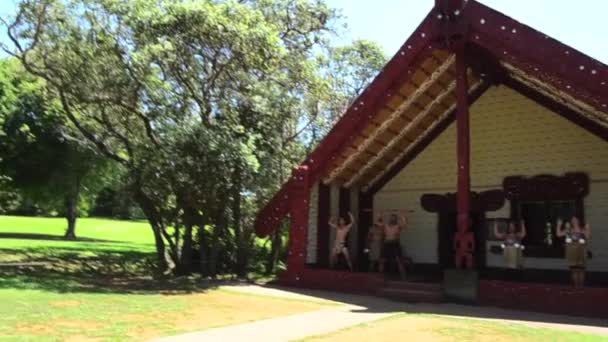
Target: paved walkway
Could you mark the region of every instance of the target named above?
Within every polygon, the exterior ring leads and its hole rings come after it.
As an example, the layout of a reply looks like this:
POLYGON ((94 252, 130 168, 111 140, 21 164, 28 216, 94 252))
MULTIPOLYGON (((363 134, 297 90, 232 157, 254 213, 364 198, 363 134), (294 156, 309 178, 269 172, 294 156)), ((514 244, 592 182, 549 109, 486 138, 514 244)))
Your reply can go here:
POLYGON ((520 324, 536 327, 582 332, 608 336, 608 322, 602 320, 534 313, 483 307, 468 306, 452 304, 413 304, 399 303, 375 297, 353 295, 322 291, 265 287, 252 285, 222 286, 229 290, 294 299, 329 300, 343 304, 338 306, 316 311, 217 328, 155 340, 160 342, 209 341, 263 340, 267 342, 296 340, 311 336, 325 334, 345 328, 391 316, 402 312, 417 313, 424 313, 520 324))
POLYGON ((220 341, 224 342, 233 341, 244 341, 285 342, 304 338, 308 336, 324 334, 354 325, 379 319, 391 315, 384 313, 358 313, 352 312, 347 309, 329 309, 258 321, 226 327, 217 328, 163 339, 157 341, 177 342, 186 341, 220 341))

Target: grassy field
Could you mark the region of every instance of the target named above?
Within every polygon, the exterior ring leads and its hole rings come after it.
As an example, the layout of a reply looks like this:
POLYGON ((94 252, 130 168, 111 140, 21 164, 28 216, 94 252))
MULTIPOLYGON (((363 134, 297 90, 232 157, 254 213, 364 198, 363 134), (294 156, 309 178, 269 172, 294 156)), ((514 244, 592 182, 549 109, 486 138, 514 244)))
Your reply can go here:
POLYGON ((410 341, 439 341, 446 342, 469 341, 492 342, 539 342, 552 341, 556 342, 587 341, 604 341, 608 340, 607 336, 599 336, 574 332, 531 327, 521 324, 515 324, 499 323, 486 321, 425 314, 400 314, 389 318, 338 331, 327 335, 312 337, 302 340, 308 342, 339 341, 349 341, 392 342, 406 339, 410 341))
POLYGON ((155 255, 151 231, 146 223, 96 219, 80 219, 76 230, 81 241, 62 241, 65 220, 52 218, 31 218, 0 216, 0 265, 0 308, 0 341, 113 340, 141 340, 219 326, 312 310, 329 305, 329 303, 298 301, 240 294, 202 286, 196 278, 186 278, 174 280, 153 279, 150 272, 155 255), (43 263, 32 267, 11 267, 5 265, 16 262, 43 263))
MULTIPOLYGON (((155 279, 150 275, 155 255, 151 231, 146 223, 96 219, 81 219, 78 223, 77 233, 81 241, 65 241, 61 239, 65 225, 65 220, 50 218, 31 218, 0 216, 0 341, 109 341, 140 340, 319 309, 337 303, 326 301, 304 301, 238 293, 202 285, 198 278, 155 279), (41 264, 28 267, 11 267, 6 264, 32 262, 41 264)), ((509 324, 424 314, 401 314, 391 318, 354 327, 327 335, 308 338, 304 341, 396 341, 406 339, 413 341, 599 341, 607 338, 576 333, 535 328, 517 324, 509 324)))

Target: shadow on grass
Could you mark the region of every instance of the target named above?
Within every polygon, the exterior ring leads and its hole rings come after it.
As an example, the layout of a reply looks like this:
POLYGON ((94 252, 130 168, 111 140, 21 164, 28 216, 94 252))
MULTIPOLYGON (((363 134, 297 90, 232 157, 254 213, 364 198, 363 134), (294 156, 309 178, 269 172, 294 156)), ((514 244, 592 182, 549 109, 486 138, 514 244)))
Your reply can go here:
POLYGON ((64 246, 21 248, 0 248, 0 256, 7 255, 13 260, 18 260, 16 267, 10 264, 0 265, 0 289, 29 289, 50 291, 62 293, 74 292, 97 293, 120 293, 143 294, 157 293, 166 294, 178 294, 198 292, 203 292, 213 284, 203 284, 199 278, 186 277, 180 278, 169 278, 161 276, 153 276, 156 255, 154 252, 125 250, 123 245, 112 248, 112 244, 95 244, 95 249, 89 248, 92 244, 85 243, 81 246, 64 246), (28 263, 36 264, 28 267, 28 263))
POLYGON ((75 239, 65 239, 63 236, 46 234, 22 233, 6 233, 2 232, 4 233, 0 233, 0 239, 16 239, 35 240, 58 241, 64 241, 73 242, 77 241, 88 242, 95 242, 118 243, 125 243, 121 241, 106 240, 102 239, 84 238, 79 237, 75 239))

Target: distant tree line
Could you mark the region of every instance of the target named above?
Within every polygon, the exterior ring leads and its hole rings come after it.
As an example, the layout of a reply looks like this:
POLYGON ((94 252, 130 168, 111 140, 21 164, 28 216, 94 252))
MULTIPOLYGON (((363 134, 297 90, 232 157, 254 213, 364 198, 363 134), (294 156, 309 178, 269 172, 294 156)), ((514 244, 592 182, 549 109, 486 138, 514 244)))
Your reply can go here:
POLYGON ((2 138, 0 145, 0 204, 5 212, 23 209, 22 205, 34 205, 44 213, 55 212, 67 218, 66 238, 74 238, 76 217, 83 214, 130 218, 144 217, 149 222, 156 246, 158 270, 179 275, 198 271, 207 277, 229 272, 245 277, 249 271, 274 272, 285 252, 287 228, 279 230, 267 240, 256 240, 252 224, 258 210, 290 175, 291 170, 316 145, 357 94, 367 86, 387 59, 376 43, 359 40, 345 46, 333 46, 331 38, 340 33, 341 16, 321 0, 250 0, 232 1, 206 0, 193 2, 174 0, 21 0, 16 15, 3 20, 11 43, 3 47, 9 56, 0 66, 0 123, 2 138))

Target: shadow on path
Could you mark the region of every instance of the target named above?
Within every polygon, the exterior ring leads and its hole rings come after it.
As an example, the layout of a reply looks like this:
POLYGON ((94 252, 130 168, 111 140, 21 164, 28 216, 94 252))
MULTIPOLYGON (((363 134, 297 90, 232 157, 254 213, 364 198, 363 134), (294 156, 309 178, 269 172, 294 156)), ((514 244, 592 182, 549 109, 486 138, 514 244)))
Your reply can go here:
POLYGON ((428 304, 424 303, 416 304, 397 302, 378 297, 318 290, 294 288, 275 285, 265 285, 266 288, 281 290, 326 300, 334 301, 359 307, 350 310, 354 312, 373 313, 397 313, 426 314, 450 316, 461 318, 487 319, 513 321, 532 323, 546 323, 562 325, 591 327, 597 329, 589 332, 608 335, 608 321, 594 318, 590 318, 548 314, 480 306, 453 304, 428 304))

